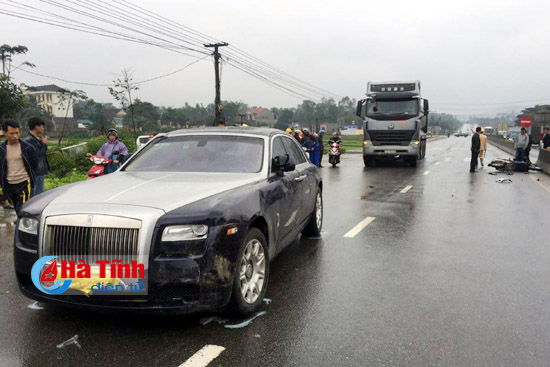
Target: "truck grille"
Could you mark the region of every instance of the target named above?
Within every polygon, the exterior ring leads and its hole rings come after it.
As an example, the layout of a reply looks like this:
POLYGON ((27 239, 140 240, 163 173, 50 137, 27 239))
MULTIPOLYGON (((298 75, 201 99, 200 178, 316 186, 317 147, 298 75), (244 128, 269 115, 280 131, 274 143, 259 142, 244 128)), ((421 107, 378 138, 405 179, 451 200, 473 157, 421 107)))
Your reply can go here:
POLYGON ((133 219, 95 215, 72 215, 47 218, 44 236, 43 255, 49 255, 58 256, 60 260, 77 261, 82 258, 88 263, 99 259, 104 260, 122 259, 124 263, 138 259, 139 249, 139 234, 141 222, 133 219))
POLYGON ((413 130, 397 130, 393 131, 385 130, 369 130, 368 133, 371 139, 371 141, 379 143, 381 145, 400 145, 405 142, 409 144, 414 135, 415 131, 413 130))
POLYGON ((97 259, 105 260, 122 259, 124 263, 133 260, 137 260, 138 250, 138 241, 139 229, 113 228, 95 228, 51 225, 46 228, 46 247, 50 250, 48 255, 59 256, 60 260, 76 260, 83 259, 87 262, 93 258, 97 259))

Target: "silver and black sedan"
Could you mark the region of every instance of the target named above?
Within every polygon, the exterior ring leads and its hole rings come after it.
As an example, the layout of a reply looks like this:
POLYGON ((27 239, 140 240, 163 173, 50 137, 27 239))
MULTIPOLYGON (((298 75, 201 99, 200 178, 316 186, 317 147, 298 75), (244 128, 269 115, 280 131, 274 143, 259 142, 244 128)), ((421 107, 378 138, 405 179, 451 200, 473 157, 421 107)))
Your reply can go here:
POLYGON ((156 137, 127 161, 118 171, 108 175, 48 191, 30 200, 23 209, 17 223, 15 237, 15 270, 20 289, 25 296, 43 302, 86 309, 133 310, 185 313, 230 308, 241 315, 252 314, 260 306, 268 285, 270 261, 302 233, 314 236, 320 235, 323 218, 322 182, 315 166, 311 164, 298 143, 289 135, 279 130, 256 128, 209 128, 177 131, 156 137), (51 295, 38 290, 31 278, 32 265, 44 256, 58 256, 78 259, 82 256, 137 259, 145 264, 148 280, 146 296, 51 295))

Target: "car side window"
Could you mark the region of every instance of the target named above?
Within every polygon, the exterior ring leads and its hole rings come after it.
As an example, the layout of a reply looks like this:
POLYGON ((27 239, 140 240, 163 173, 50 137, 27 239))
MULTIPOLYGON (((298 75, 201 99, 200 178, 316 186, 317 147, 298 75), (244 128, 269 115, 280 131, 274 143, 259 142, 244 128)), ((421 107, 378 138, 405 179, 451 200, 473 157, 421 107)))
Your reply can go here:
POLYGON ((276 137, 273 139, 272 148, 272 159, 277 156, 283 155, 287 154, 287 152, 282 141, 282 137, 276 137))
POLYGON ((283 138, 282 139, 286 148, 286 150, 290 153, 288 153, 296 165, 304 163, 307 161, 302 150, 301 149, 291 138, 285 138, 287 137, 283 138))

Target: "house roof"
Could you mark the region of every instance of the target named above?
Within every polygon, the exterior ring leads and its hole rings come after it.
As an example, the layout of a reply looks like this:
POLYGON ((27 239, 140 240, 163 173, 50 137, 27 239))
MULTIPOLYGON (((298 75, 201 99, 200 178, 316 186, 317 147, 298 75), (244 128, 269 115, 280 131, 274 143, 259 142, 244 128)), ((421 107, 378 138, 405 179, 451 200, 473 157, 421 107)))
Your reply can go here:
POLYGON ((108 107, 103 109, 104 115, 109 119, 115 117, 120 110, 120 109, 113 107, 108 107))
POLYGON ((41 91, 60 92, 64 92, 68 90, 52 84, 49 85, 45 85, 39 86, 29 87, 29 90, 34 91, 41 91))
POLYGON ((256 115, 267 110, 268 109, 260 107, 258 108, 254 108, 248 109, 248 112, 254 115, 256 115))

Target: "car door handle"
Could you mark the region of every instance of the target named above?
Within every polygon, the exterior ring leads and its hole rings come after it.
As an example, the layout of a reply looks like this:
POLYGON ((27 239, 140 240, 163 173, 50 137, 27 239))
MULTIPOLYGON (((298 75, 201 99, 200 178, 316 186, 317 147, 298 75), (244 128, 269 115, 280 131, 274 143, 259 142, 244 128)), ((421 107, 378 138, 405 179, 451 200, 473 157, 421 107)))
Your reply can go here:
POLYGON ((303 176, 299 176, 295 178, 296 183, 297 182, 300 182, 304 180, 305 178, 306 180, 307 175, 301 175, 303 176))

